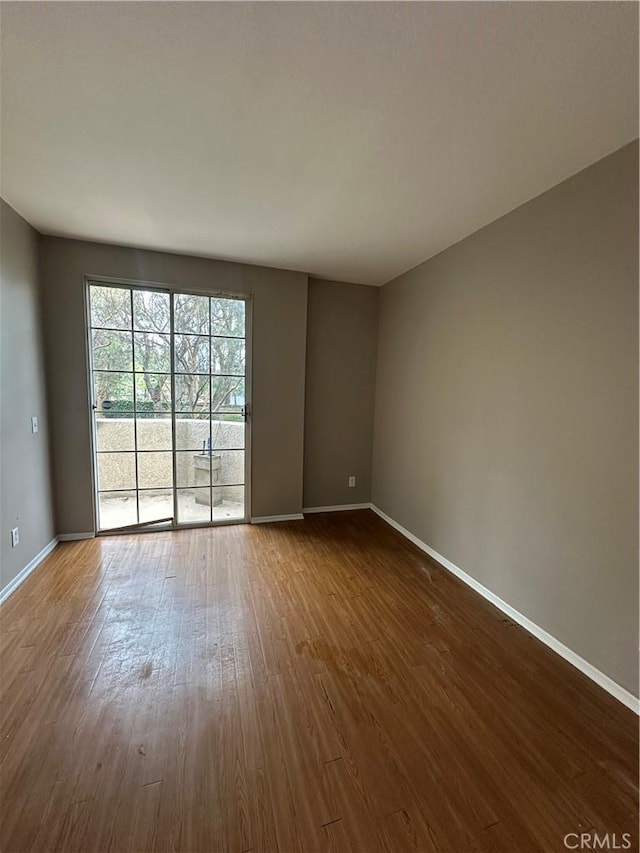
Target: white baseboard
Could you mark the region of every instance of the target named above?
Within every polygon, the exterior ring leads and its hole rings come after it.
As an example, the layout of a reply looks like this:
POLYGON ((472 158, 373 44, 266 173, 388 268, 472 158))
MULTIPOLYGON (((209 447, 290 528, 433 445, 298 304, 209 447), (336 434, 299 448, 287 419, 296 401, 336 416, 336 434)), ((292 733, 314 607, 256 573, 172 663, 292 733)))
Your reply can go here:
POLYGON ((345 505, 335 505, 325 506, 307 507, 303 508, 303 514, 316 513, 320 513, 342 511, 358 510, 371 508, 371 504, 367 502, 368 503, 361 503, 345 505))
POLYGON ((22 583, 28 576, 54 549, 58 543, 58 537, 54 537, 9 583, 0 591, 0 604, 6 600, 22 583))
POLYGON ((636 713, 640 715, 640 700, 632 694, 529 619, 461 569, 421 540, 377 507, 371 503, 370 508, 385 521, 399 532, 406 538, 499 609, 514 621, 570 663, 615 698, 636 713))
POLYGON ((79 533, 59 534, 58 538, 60 542, 73 541, 89 539, 96 537, 93 531, 91 532, 79 533))
POLYGON ((262 517, 251 517, 251 523, 254 524, 269 523, 296 520, 303 520, 304 518, 301 512, 296 514, 284 515, 277 515, 262 517))

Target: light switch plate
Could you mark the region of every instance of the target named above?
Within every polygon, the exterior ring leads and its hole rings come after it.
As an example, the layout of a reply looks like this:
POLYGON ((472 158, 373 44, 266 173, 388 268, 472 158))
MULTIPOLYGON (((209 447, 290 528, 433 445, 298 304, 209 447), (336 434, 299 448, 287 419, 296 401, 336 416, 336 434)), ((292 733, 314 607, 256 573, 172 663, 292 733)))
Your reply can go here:
POLYGON ((33 416, 31 419, 31 425, 32 433, 34 434, 38 433, 39 429, 38 418, 37 416, 33 416))
POLYGON ((16 548, 19 544, 19 529, 20 528, 16 527, 11 530, 11 547, 16 548))

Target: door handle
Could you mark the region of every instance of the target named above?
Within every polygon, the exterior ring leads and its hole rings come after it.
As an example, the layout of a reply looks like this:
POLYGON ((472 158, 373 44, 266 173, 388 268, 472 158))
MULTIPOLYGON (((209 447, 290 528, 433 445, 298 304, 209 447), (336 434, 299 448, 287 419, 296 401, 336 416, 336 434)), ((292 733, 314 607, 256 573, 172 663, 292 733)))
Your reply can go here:
POLYGON ((245 423, 249 420, 250 411, 249 410, 249 406, 250 405, 246 404, 242 407, 242 413, 243 419, 245 423))

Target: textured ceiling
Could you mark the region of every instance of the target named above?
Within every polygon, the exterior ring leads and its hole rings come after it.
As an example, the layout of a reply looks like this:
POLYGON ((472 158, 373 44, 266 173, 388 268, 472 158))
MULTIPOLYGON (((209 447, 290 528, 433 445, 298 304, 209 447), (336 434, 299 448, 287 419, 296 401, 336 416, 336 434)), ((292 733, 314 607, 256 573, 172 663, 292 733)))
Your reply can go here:
POLYGON ((382 284, 638 136, 638 5, 634 3, 26 3, 2 3, 2 196, 41 232, 297 269, 326 277, 373 284, 382 284))

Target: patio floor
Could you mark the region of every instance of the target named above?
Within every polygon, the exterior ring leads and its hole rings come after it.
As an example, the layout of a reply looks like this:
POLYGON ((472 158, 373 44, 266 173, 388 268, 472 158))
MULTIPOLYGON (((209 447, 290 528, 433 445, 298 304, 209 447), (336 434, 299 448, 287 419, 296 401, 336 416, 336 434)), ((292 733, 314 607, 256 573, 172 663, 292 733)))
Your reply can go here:
MULTIPOLYGON (((101 530, 105 530, 137 524, 135 492, 123 495, 109 495, 102 493, 99 502, 99 525, 101 530)), ((173 516, 173 497, 170 489, 156 492, 139 492, 139 501, 140 523, 148 522, 173 516)), ((196 501, 195 491, 184 489, 178 491, 178 523, 205 523, 211 521, 209 503, 196 501)), ((223 500, 220 505, 213 507, 213 521, 242 520, 245 514, 243 502, 223 500)))

